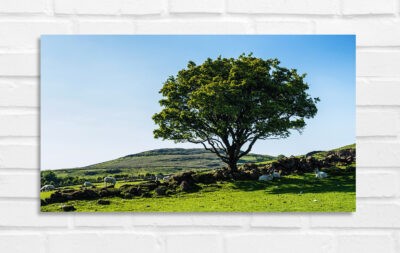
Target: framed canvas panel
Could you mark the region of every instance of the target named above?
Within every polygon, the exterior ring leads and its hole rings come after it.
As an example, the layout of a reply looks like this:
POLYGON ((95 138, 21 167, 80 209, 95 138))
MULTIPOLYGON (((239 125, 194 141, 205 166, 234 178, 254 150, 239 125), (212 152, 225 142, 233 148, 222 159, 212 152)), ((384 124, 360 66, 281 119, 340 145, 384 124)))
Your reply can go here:
POLYGON ((41 160, 40 195, 42 212, 354 212, 356 207, 355 84, 355 36, 350 35, 85 35, 43 35, 41 40, 41 160))

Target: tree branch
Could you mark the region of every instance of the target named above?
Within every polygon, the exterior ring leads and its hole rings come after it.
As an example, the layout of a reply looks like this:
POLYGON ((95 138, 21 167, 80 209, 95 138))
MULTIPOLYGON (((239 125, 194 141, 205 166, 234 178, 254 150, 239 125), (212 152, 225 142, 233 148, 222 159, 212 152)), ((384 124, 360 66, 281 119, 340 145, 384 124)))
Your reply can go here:
POLYGON ((247 149, 243 152, 238 155, 238 158, 240 158, 248 154, 251 150, 256 141, 258 140, 259 136, 255 136, 251 142, 250 143, 247 149))

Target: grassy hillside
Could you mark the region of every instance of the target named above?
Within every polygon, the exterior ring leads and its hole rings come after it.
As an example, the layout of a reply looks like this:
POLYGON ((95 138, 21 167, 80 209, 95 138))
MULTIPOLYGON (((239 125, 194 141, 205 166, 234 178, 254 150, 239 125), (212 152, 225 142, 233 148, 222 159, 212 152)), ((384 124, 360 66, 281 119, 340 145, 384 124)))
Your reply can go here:
MULTIPOLYGON (((355 161, 351 160, 344 163, 340 160, 335 160, 334 154, 349 154, 349 149, 353 149, 351 153, 354 158, 355 144, 327 151, 312 152, 312 156, 317 159, 322 159, 328 162, 322 170, 329 169, 327 178, 316 178, 313 172, 287 174, 268 182, 263 182, 256 179, 219 179, 210 183, 196 179, 196 187, 191 191, 184 191, 180 183, 176 188, 173 183, 177 175, 172 178, 172 182, 161 180, 157 189, 148 190, 146 195, 142 194, 146 191, 144 185, 155 181, 140 177, 136 180, 128 181, 117 177, 125 175, 131 176, 140 173, 172 173, 183 170, 195 170, 197 175, 217 175, 220 170, 210 171, 213 167, 212 162, 216 160, 212 154, 199 149, 164 149, 148 151, 123 157, 118 159, 82 168, 56 171, 57 177, 62 177, 68 186, 60 185, 58 190, 40 193, 41 201, 41 212, 61 212, 63 205, 72 205, 79 212, 194 212, 342 212, 355 212, 355 161), (72 190, 71 196, 88 192, 98 192, 96 199, 67 198, 62 201, 49 201, 53 196, 57 196, 57 192, 66 192, 72 190), (114 188, 108 190, 104 188, 103 177, 112 173, 118 180, 114 188), (66 182, 71 179, 89 180, 96 186, 89 191, 81 188, 82 182, 77 183, 74 181, 66 182), (141 195, 127 195, 124 189, 137 189, 141 188, 141 195), (98 197, 111 202, 105 205, 98 203, 98 197), (139 164, 129 168, 117 167, 123 164, 132 166, 135 162, 139 164), (156 191, 161 187, 165 187, 164 196, 156 191), (119 193, 115 195, 99 194, 105 191, 119 193)), ((259 155, 249 155, 241 162, 252 162, 265 168, 265 163, 280 162, 272 157, 259 155)), ((258 168, 252 168, 253 173, 258 168)), ((50 171, 44 171, 42 175, 47 173, 50 171)), ((302 156, 303 161, 308 160, 302 156)))
MULTIPOLYGON (((187 170, 207 170, 216 168, 226 166, 216 155, 203 149, 186 149, 177 148, 173 149, 157 149, 129 155, 112 160, 84 167, 67 169, 53 170, 58 177, 77 177, 84 178, 88 180, 92 180, 112 174, 115 176, 121 175, 130 176, 143 175, 147 173, 156 174, 160 173, 169 174, 187 170)), ((273 156, 253 154, 249 154, 241 159, 238 163, 252 163, 263 162, 275 159, 273 156)))
MULTIPOLYGON (((126 199, 120 198, 104 198, 111 201, 111 205, 98 205, 96 200, 80 201, 76 200, 66 203, 75 206, 77 212, 355 212, 355 174, 339 177, 332 177, 322 180, 316 179, 313 173, 302 176, 294 175, 285 177, 272 182, 248 181, 220 182, 208 185, 201 185, 202 189, 198 192, 192 193, 179 193, 164 197, 126 199)), ((60 212, 63 203, 56 203, 40 207, 42 212, 60 212)), ((40 197, 44 199, 50 196, 51 192, 43 192, 40 197)))
MULTIPOLYGON (((216 155, 203 149, 186 149, 176 148, 174 149, 158 149, 125 156, 117 159, 84 167, 83 169, 103 169, 105 168, 110 169, 133 168, 153 168, 168 167, 191 168, 213 168, 220 167, 224 165, 216 155)), ((248 154, 250 155, 244 157, 239 163, 256 162, 265 161, 274 159, 274 157, 266 155, 248 154)))

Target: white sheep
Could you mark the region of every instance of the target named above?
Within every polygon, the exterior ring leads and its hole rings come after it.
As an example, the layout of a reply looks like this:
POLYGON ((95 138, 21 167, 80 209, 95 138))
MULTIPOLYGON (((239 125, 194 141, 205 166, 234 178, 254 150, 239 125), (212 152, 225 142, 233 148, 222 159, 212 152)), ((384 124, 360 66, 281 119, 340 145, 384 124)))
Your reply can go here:
POLYGON ((50 191, 55 189, 56 188, 52 185, 45 185, 39 190, 42 191, 50 191))
POLYGON ((107 184, 113 185, 113 187, 116 183, 116 179, 114 177, 110 177, 108 176, 104 178, 105 187, 107 187, 107 184))
POLYGON ((280 178, 281 176, 281 174, 279 172, 275 170, 275 172, 274 170, 272 174, 273 178, 280 178))
POLYGON ((261 175, 258 180, 261 181, 269 181, 273 180, 274 176, 273 178, 273 175, 269 174, 270 175, 263 174, 265 175, 261 175))
POLYGON ((326 172, 320 171, 317 169, 315 169, 315 174, 316 178, 324 178, 328 177, 328 174, 326 172))
POLYGON ((92 183, 88 181, 85 181, 83 184, 84 187, 92 187, 92 183))

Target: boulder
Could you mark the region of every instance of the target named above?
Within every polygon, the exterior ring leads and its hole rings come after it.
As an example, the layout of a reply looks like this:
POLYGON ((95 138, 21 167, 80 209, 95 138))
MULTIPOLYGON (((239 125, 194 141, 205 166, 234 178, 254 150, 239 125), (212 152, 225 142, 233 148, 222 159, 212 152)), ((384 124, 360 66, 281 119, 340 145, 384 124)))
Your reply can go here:
POLYGON ((64 205, 62 206, 61 207, 62 211, 67 212, 74 211, 77 209, 72 205, 64 205))
POLYGON ((184 181, 181 182, 179 186, 180 188, 180 190, 187 192, 189 192, 190 191, 192 187, 191 186, 188 182, 184 180, 184 181))
POLYGON ((132 195, 133 196, 140 196, 142 193, 142 189, 137 185, 123 185, 119 188, 121 192, 121 194, 126 194, 128 193, 132 195))
POLYGON ((159 196, 165 196, 168 189, 166 186, 159 186, 159 187, 155 189, 156 194, 159 196))
POLYGON ((110 204, 110 200, 106 200, 100 199, 97 201, 97 204, 102 205, 109 205, 110 204))
POLYGON ((70 198, 74 200, 91 200, 99 198, 101 196, 96 192, 92 190, 86 189, 84 190, 80 190, 73 192, 69 194, 70 198))
POLYGON ((158 181, 147 181, 149 182, 142 183, 136 186, 142 191, 151 191, 157 188, 160 184, 160 182, 158 181))
POLYGON ((68 199, 65 194, 63 194, 59 191, 55 191, 57 192, 52 193, 49 198, 47 198, 46 197, 45 202, 49 204, 54 203, 60 203, 68 201, 68 199))
POLYGON ((99 197, 109 197, 120 196, 120 190, 115 188, 101 188, 98 192, 99 197))
POLYGON ((216 179, 214 175, 215 172, 209 172, 205 173, 197 173, 193 175, 193 178, 195 182, 199 183, 208 184, 215 183, 216 181, 216 179))
POLYGON ((170 182, 172 184, 179 185, 184 181, 188 182, 189 183, 194 183, 193 175, 196 174, 192 171, 188 171, 186 172, 180 173, 173 175, 172 176, 170 182))
POLYGON ((179 188, 179 190, 186 192, 192 192, 196 191, 200 189, 201 188, 194 183, 195 182, 182 181, 178 188, 179 188))

